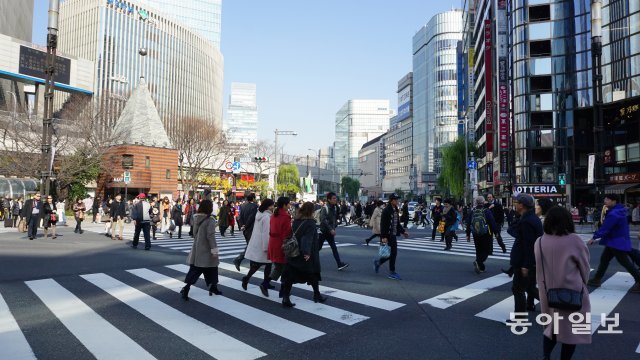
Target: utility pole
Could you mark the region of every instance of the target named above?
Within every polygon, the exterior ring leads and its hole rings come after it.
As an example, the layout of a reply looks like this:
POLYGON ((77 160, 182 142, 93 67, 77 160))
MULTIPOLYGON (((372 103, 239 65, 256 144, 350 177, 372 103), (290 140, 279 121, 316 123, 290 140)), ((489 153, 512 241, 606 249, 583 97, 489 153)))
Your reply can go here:
POLYGON ((50 193, 50 184, 53 161, 52 141, 53 125, 53 109, 54 87, 55 89, 54 79, 56 59, 58 20, 60 0, 49 0, 48 23, 47 46, 47 52, 45 66, 45 83, 44 106, 42 137, 41 150, 42 154, 41 161, 41 180, 43 189, 42 194, 45 199, 50 193))
POLYGON ((602 58, 602 29, 601 0, 591 0, 592 40, 591 46, 592 58, 593 88, 593 108, 594 128, 593 126, 595 159, 594 170, 594 206, 598 206, 601 200, 603 177, 604 169, 602 149, 604 140, 603 135, 604 128, 602 106, 603 102, 602 83, 603 78, 601 56, 602 58))

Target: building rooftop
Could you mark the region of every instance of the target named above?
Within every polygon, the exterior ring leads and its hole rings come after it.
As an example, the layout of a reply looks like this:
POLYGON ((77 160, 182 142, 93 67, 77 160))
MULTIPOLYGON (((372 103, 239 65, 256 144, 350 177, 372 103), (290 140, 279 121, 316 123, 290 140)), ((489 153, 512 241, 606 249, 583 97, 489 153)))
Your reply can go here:
POLYGON ((138 86, 133 92, 129 98, 119 118, 114 127, 112 144, 115 145, 125 144, 130 145, 141 145, 153 147, 158 147, 171 148, 172 146, 170 141, 147 86, 142 77, 138 86))

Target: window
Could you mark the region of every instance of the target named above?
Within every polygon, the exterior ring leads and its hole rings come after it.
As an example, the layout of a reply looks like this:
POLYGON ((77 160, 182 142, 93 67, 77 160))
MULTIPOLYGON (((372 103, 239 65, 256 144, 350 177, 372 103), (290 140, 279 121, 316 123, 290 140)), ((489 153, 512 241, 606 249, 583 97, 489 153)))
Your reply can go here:
POLYGON ((134 164, 134 156, 129 154, 125 154, 123 155, 122 156, 122 168, 126 169, 130 169, 133 168, 134 164))
POLYGON ((168 169, 166 171, 166 179, 171 179, 171 171, 172 170, 168 169))
POLYGON ((543 5, 539 6, 530 6, 529 9, 529 21, 532 22, 548 21, 551 18, 550 13, 550 6, 548 5, 543 5))
POLYGON ((626 162, 626 145, 615 146, 615 159, 617 163, 622 163, 626 162))
POLYGON ((551 38, 551 27, 549 22, 545 22, 541 23, 533 23, 529 25, 529 40, 538 40, 547 39, 551 38))
POLYGON ((551 56, 551 40, 539 40, 537 41, 529 41, 529 49, 530 57, 546 57, 551 56))
POLYGON ((631 162, 632 161, 640 161, 640 143, 632 143, 634 144, 629 144, 627 147, 627 161, 631 162))
POLYGON ((553 113, 551 112, 535 112, 531 113, 531 127, 534 128, 538 127, 547 128, 552 128, 553 126, 553 113))
POLYGON ((551 74, 551 58, 534 58, 529 60, 530 68, 531 75, 542 75, 551 74))
POLYGON ((149 168, 151 167, 151 163, 150 156, 146 156, 145 159, 145 168, 149 168))
POLYGON ((530 86, 531 92, 552 92, 552 80, 551 76, 532 76, 530 79, 530 86))

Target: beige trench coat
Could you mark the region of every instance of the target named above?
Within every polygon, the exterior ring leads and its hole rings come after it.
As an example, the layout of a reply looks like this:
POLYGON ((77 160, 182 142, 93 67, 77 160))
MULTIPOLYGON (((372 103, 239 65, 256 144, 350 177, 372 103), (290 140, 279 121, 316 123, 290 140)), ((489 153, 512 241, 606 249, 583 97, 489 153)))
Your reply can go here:
POLYGON ((381 231, 381 226, 380 228, 382 208, 377 206, 374 210, 374 211, 370 220, 370 225, 372 228, 372 234, 380 235, 381 231))
POLYGON ((217 249, 217 245, 215 237, 216 227, 216 221, 211 217, 204 219, 207 215, 203 214, 196 214, 194 218, 194 239, 192 247, 188 257, 187 264, 199 267, 217 267, 219 264, 219 255, 212 255, 211 250, 213 249, 217 249))

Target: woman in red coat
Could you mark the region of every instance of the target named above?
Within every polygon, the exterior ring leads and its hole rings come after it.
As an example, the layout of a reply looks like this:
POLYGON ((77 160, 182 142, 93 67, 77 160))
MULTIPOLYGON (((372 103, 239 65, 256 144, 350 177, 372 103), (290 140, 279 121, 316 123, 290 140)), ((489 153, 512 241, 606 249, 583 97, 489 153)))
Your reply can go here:
POLYGON ((291 236, 292 231, 291 220, 288 210, 290 205, 290 201, 288 197, 281 197, 277 199, 276 207, 270 220, 270 228, 268 248, 268 258, 273 264, 272 272, 270 278, 273 280, 278 280, 282 272, 286 259, 284 252, 282 250, 282 245, 285 239, 291 236))

